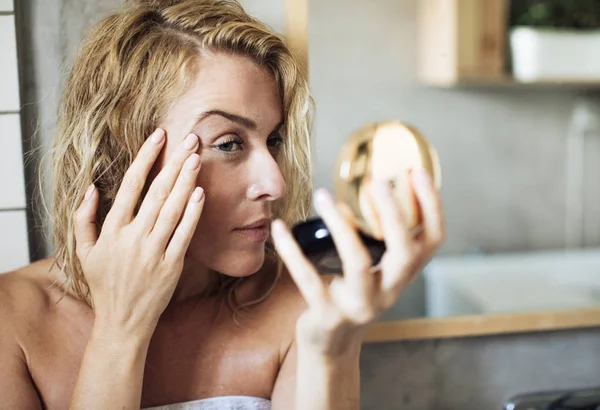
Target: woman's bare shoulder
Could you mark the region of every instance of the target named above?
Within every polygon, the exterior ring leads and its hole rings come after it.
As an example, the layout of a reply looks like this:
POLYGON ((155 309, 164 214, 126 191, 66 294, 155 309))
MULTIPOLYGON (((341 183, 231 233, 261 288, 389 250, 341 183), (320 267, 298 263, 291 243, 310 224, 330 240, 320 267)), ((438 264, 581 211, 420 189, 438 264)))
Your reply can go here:
POLYGON ((0 322, 4 324, 10 324, 14 326, 28 322, 32 318, 43 319, 43 312, 46 311, 50 300, 50 292, 52 284, 49 274, 49 269, 52 263, 47 259, 30 264, 14 271, 0 274, 0 322))
POLYGON ((37 262, 11 272, 0 274, 0 385, 7 388, 0 389, 0 402, 11 408, 41 409, 42 406, 29 369, 29 355, 26 341, 32 329, 38 329, 42 327, 48 316, 49 293, 46 287, 48 273, 45 268, 49 264, 42 262, 37 262))

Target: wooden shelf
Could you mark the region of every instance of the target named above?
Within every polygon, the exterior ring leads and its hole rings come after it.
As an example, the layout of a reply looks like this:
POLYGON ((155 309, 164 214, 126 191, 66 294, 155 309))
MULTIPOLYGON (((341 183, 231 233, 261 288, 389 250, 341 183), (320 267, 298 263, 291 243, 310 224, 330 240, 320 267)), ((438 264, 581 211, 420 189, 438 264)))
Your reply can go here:
POLYGON ((418 0, 418 76, 421 84, 439 87, 492 87, 515 88, 564 88, 593 89, 600 88, 600 78, 593 81, 575 78, 552 81, 520 82, 512 78, 508 72, 508 28, 509 0, 418 0))
POLYGON ((418 0, 418 76, 423 83, 434 85, 445 84, 449 85, 464 81, 464 79, 499 78, 503 77, 506 64, 505 50, 506 46, 506 33, 508 9, 508 0, 418 0))
POLYGON ((542 312, 522 313, 495 315, 468 316, 441 318, 429 318, 382 322, 372 325, 364 339, 364 343, 372 343, 430 339, 439 339, 482 336, 563 330, 581 328, 591 328, 600 327, 600 308, 590 308, 550 312, 546 311, 542 312))

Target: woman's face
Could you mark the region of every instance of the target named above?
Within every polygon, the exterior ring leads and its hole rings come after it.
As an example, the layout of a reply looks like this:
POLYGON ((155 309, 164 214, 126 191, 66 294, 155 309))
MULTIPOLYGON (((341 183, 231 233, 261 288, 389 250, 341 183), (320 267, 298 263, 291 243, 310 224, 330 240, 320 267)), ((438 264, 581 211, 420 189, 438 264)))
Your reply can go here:
POLYGON ((166 150, 159 160, 160 168, 190 132, 200 137, 199 153, 202 165, 196 184, 204 189, 206 198, 202 215, 187 254, 188 263, 206 267, 227 275, 239 277, 253 274, 263 265, 265 242, 269 236, 270 223, 273 217, 273 202, 285 195, 285 184, 276 159, 282 142, 279 131, 283 119, 280 99, 276 83, 268 73, 248 58, 217 53, 201 56, 199 73, 190 89, 169 108, 164 123, 159 125, 167 131, 166 150))

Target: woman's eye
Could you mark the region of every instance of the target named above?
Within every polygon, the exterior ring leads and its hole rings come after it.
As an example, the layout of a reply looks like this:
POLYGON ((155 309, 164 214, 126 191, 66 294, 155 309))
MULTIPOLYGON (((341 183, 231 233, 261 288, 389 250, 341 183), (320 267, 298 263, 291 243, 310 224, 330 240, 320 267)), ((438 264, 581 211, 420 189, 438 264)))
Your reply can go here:
POLYGON ((233 152, 237 151, 241 149, 241 143, 237 141, 230 141, 219 144, 217 146, 218 149, 224 152, 233 152))

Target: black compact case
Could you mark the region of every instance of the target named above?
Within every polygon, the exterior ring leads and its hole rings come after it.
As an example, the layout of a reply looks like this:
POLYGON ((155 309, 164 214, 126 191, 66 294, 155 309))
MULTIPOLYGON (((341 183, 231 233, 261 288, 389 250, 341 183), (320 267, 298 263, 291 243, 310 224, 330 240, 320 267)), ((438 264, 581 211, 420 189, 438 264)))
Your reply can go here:
MULTIPOLYGON (((324 222, 321 218, 313 218, 292 227, 292 233, 305 255, 315 266, 320 274, 342 274, 342 264, 330 232, 324 222)), ((376 239, 358 230, 358 234, 361 240, 370 253, 373 266, 379 263, 386 249, 385 242, 376 239)))

